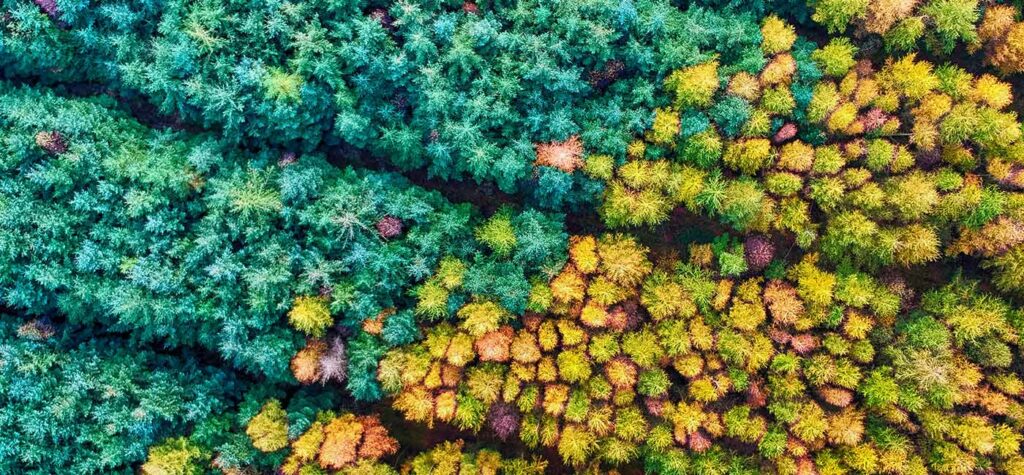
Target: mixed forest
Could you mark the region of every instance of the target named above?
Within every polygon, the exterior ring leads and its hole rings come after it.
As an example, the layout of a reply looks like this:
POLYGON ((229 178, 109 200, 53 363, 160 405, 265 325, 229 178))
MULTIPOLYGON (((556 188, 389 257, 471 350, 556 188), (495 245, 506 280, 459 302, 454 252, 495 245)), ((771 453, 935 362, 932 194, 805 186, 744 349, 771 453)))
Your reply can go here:
POLYGON ((283 475, 529 475, 571 473, 714 475, 1024 475, 1024 3, 991 0, 0 0, 0 474, 283 475))

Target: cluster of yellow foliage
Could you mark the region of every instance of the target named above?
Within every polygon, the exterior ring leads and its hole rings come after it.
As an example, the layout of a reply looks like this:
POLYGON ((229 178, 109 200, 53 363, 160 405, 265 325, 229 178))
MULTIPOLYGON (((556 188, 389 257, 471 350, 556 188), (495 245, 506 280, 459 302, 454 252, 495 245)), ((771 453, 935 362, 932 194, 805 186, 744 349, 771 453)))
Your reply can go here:
MULTIPOLYGON (((877 69, 870 61, 854 59, 856 48, 839 39, 810 53, 792 51, 795 39, 793 28, 771 16, 762 24, 764 66, 758 75, 740 71, 723 78, 718 60, 682 68, 666 78, 665 89, 674 100, 672 106, 656 110, 652 129, 628 147, 626 163, 592 175, 607 182, 600 211, 606 223, 614 227, 655 225, 666 221, 677 206, 708 214, 742 232, 790 234, 803 248, 820 250, 826 258, 872 267, 896 264, 906 266, 935 261, 942 255, 946 236, 978 236, 978 227, 997 226, 1009 230, 1024 214, 1024 141, 1016 113, 1006 110, 1013 100, 1010 85, 987 73, 976 77, 955 66, 936 67, 911 55, 888 60, 877 69), (821 78, 799 72, 816 68, 824 74, 821 78)), ((1024 279, 1014 279, 1008 271, 1024 263, 1024 251, 1016 252, 1017 240, 1003 232, 998 253, 986 255, 1005 289, 1024 288, 1024 279)), ((866 17, 875 26, 887 23, 880 11, 866 17)), ((995 31, 997 21, 991 18, 982 32, 995 31)), ((962 246, 946 249, 946 253, 971 252, 962 246)), ((993 18, 1002 10, 990 7, 993 18)))
MULTIPOLYGON (((919 436, 913 417, 935 417, 943 403, 916 400, 932 388, 896 396, 900 385, 916 379, 926 366, 959 377, 942 380, 963 415, 947 418, 948 428, 940 429, 929 419, 929 442, 953 455, 987 454, 1008 470, 1023 460, 1010 448, 1019 447, 1020 433, 999 422, 1005 415, 1024 416, 1024 406, 1018 400, 1024 385, 1004 371, 982 378, 980 363, 964 356, 940 360, 914 349, 914 334, 895 324, 921 318, 899 314, 909 291, 898 279, 883 283, 863 273, 832 273, 818 266, 818 256, 810 253, 782 274, 774 270, 770 277, 726 278, 715 273, 712 245, 692 244, 687 263, 670 257, 651 263, 647 249, 625 235, 571 237, 568 261, 543 289, 533 289, 545 313, 527 313, 520 329, 485 318, 488 324, 434 325, 424 341, 393 350, 382 360, 378 380, 395 397, 394 405, 407 419, 429 424, 440 420, 474 432, 487 428, 502 437, 517 435, 526 445, 555 447, 566 462, 581 468, 594 461, 615 465, 636 459, 643 445, 660 453, 706 453, 727 439, 753 445, 778 473, 841 473, 845 470, 891 473, 953 472, 906 444, 886 444, 867 431, 869 419, 902 441, 919 436), (892 334, 893 349, 877 348, 869 335, 879 327, 892 334), (998 451, 962 438, 971 430, 1002 446, 998 451), (969 411, 971 394, 986 405, 983 411, 969 411)), ((925 308, 963 341, 936 351, 960 353, 967 344, 995 336, 1011 345, 1017 343, 998 304, 974 304, 938 293, 925 308), (983 330, 975 325, 981 321, 994 322, 983 330), (949 308, 948 298, 965 303, 949 308)), ((495 314, 489 303, 468 303, 472 314, 495 314)))
POLYGON ((1018 8, 1008 5, 992 5, 986 9, 984 17, 978 29, 979 38, 984 42, 986 51, 986 60, 1005 74, 1024 72, 1024 22, 1017 21, 1018 8))
POLYGON ((292 440, 289 439, 287 414, 277 399, 271 399, 265 403, 260 412, 248 422, 246 431, 254 447, 263 452, 275 452, 290 446, 290 452, 278 471, 285 475, 298 475, 320 470, 355 470, 351 473, 364 473, 378 464, 380 459, 398 451, 398 443, 381 424, 377 416, 358 416, 348 413, 338 415, 329 411, 319 413, 315 421, 300 435, 292 440))

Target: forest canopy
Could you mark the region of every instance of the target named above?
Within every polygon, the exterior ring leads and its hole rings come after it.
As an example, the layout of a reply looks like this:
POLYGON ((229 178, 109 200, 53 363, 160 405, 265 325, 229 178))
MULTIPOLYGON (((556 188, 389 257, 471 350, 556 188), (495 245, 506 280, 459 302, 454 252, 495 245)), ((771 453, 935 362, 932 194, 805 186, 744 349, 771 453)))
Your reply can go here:
POLYGON ((1024 474, 1024 130, 1020 118, 1024 80, 1024 17, 1018 2, 963 0, 479 0, 160 0, 4 0, 0 21, 0 474, 416 475, 589 473, 709 475, 1024 474))

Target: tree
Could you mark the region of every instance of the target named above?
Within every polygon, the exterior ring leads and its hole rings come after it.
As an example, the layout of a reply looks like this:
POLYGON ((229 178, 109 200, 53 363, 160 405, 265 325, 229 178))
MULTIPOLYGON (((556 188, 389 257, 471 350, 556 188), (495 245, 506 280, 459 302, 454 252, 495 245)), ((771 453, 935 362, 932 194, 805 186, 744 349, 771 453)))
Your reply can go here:
POLYGON ((254 447, 263 452, 274 452, 288 446, 288 427, 285 412, 277 399, 266 402, 258 414, 247 424, 246 431, 254 447))
POLYGON ((204 473, 205 469, 204 464, 210 457, 200 448, 190 443, 187 439, 179 437, 166 440, 160 444, 151 447, 146 461, 141 468, 141 472, 147 475, 196 475, 204 473))
POLYGON ((323 335, 325 329, 333 322, 326 301, 318 297, 300 296, 295 299, 293 307, 288 314, 289 322, 297 329, 315 337, 319 337, 323 335))
POLYGON ((1024 69, 1024 26, 1021 22, 1016 21, 1017 10, 1009 5, 994 5, 985 9, 985 15, 978 28, 978 35, 985 44, 986 52, 986 60, 1005 74, 1017 73, 1024 69))

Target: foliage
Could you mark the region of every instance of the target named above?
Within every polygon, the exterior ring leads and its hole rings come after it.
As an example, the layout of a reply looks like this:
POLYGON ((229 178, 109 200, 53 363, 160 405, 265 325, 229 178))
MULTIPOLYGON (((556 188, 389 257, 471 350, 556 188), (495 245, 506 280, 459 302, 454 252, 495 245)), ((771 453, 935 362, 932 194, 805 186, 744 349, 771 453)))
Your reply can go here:
POLYGON ((835 0, 809 0, 808 4, 813 11, 812 19, 833 34, 853 30, 856 35, 879 35, 888 50, 898 52, 913 50, 921 43, 932 52, 948 54, 959 44, 964 44, 971 48, 977 48, 981 40, 979 35, 980 6, 978 0, 857 0, 853 1, 835 0))
POLYGON ((199 447, 192 444, 184 437, 168 439, 161 443, 150 448, 146 462, 141 466, 141 472, 146 475, 198 475, 204 473, 203 461, 210 456, 199 447))
MULTIPOLYGON (((348 364, 365 366, 349 372, 348 389, 364 400, 379 397, 372 375, 379 353, 391 342, 405 342, 404 331, 385 321, 389 309, 413 303, 407 293, 430 274, 443 256, 467 258, 482 248, 473 237, 474 215, 467 206, 450 204, 435 193, 414 187, 395 175, 334 168, 312 154, 289 163, 265 152, 251 157, 201 136, 185 140, 178 134, 149 131, 92 101, 62 99, 28 89, 8 89, 0 100, 5 119, 4 199, 0 213, 4 226, 0 288, 5 304, 38 315, 58 311, 77 324, 104 324, 173 346, 202 346, 219 352, 237 368, 259 372, 275 380, 291 380, 287 363, 303 341, 285 322, 314 337, 334 335, 332 314, 343 315, 336 326, 365 334, 358 344, 346 344, 348 364), (35 142, 40 129, 59 131, 68 148, 56 157, 35 142), (403 234, 384 240, 373 225, 382 215, 403 220, 403 234), (379 318, 386 332, 365 332, 364 319, 379 318)), ((500 216, 509 221, 523 244, 501 249, 509 254, 474 257, 466 285, 482 291, 481 284, 522 308, 526 302, 526 272, 557 261, 562 238, 558 219, 536 212, 507 212, 500 216)))
POLYGON ((254 447, 263 452, 273 452, 288 446, 288 438, 287 415, 281 406, 280 401, 270 399, 263 407, 257 415, 249 421, 246 431, 254 447))
POLYGON ((11 12, 0 25, 0 66, 13 75, 43 82, 90 81, 106 83, 118 94, 144 101, 174 122, 223 130, 227 139, 245 144, 287 146, 307 153, 321 145, 353 147, 389 160, 403 170, 425 169, 435 177, 493 182, 506 192, 537 190, 532 201, 553 208, 589 202, 600 188, 583 174, 573 172, 581 158, 570 151, 582 139, 606 153, 618 153, 628 136, 648 126, 657 103, 652 91, 671 71, 717 54, 738 59, 756 49, 759 33, 751 15, 725 14, 699 7, 681 10, 668 0, 572 2, 521 1, 513 5, 445 1, 410 3, 302 1, 203 2, 134 0, 90 9, 87 2, 55 4, 52 19, 29 2, 4 0, 11 12))
POLYGON ((460 440, 441 443, 430 450, 417 455, 402 467, 402 473, 421 475, 472 473, 499 473, 511 475, 532 475, 545 473, 547 463, 541 460, 528 460, 520 458, 504 458, 498 452, 486 449, 471 451, 464 450, 465 442, 460 440))
POLYGON ((701 244, 690 248, 690 262, 662 262, 652 268, 642 247, 628 260, 641 268, 639 280, 622 280, 609 273, 601 246, 624 245, 623 236, 573 237, 569 263, 550 282, 553 301, 545 314, 527 314, 520 329, 500 325, 487 334, 445 324, 433 326, 424 341, 391 351, 381 363, 380 382, 395 397, 393 406, 411 421, 425 423, 447 422, 470 431, 499 430, 503 438, 517 435, 528 447, 554 447, 566 463, 582 468, 595 461, 615 466, 644 457, 648 463, 663 463, 668 449, 698 454, 728 453, 726 447, 736 443, 755 445, 774 472, 793 465, 855 470, 884 463, 885 470, 954 473, 934 454, 908 447, 945 447, 972 460, 970 467, 1019 463, 1019 434, 1005 452, 994 452, 984 443, 967 443, 959 431, 1013 431, 1002 422, 1022 407, 1016 392, 1000 392, 984 381, 983 368, 1007 368, 1019 343, 1009 306, 995 297, 978 293, 975 283, 960 280, 924 295, 919 309, 903 312, 903 282, 881 282, 862 272, 826 272, 811 254, 777 277, 730 278, 708 264, 701 244), (978 390, 1002 404, 998 408, 970 403, 978 390), (654 436, 666 430, 669 438, 661 443, 654 436), (920 418, 925 430, 909 422, 920 418))
POLYGON ((1018 12, 1015 8, 1008 5, 993 5, 985 10, 985 15, 978 28, 979 39, 985 43, 986 61, 1005 74, 1024 72, 1024 23, 1017 21, 1018 12))
MULTIPOLYGON (((856 60, 857 48, 843 37, 811 50, 798 40, 792 52, 765 42, 764 51, 774 51, 757 77, 744 72, 714 76, 724 66, 715 61, 677 71, 665 93, 676 98, 679 109, 667 108, 664 113, 682 117, 704 117, 703 122, 668 133, 654 130, 635 142, 630 160, 614 169, 600 207, 605 223, 614 227, 657 225, 666 221, 677 206, 707 214, 743 233, 782 233, 791 236, 800 247, 817 251, 834 264, 849 263, 869 270, 891 265, 911 266, 938 260, 943 255, 962 253, 982 255, 998 276, 996 282, 1004 291, 1019 292, 1012 273, 1018 240, 1007 230, 1017 222, 1017 208, 1003 205, 1019 200, 1018 174, 1021 127, 1015 113, 1006 109, 1013 99, 1009 84, 987 74, 974 76, 952 65, 936 67, 911 55, 888 59, 878 70, 867 60, 856 60), (740 125, 732 122, 737 114, 718 115, 716 108, 736 101, 752 108, 740 125), (677 100, 699 84, 711 84, 699 101, 677 100)), ((785 29, 775 17, 764 22, 765 31, 785 29)))
POLYGON ((0 132, 0 473, 232 474, 326 475, 610 473, 727 474, 1024 474, 1024 389, 1020 336, 1024 329, 1024 136, 1014 92, 1024 63, 1024 22, 1011 2, 966 0, 738 0, 436 1, 5 1, 0 23, 0 132))
POLYGON ((235 404, 236 394, 247 387, 231 373, 203 363, 193 352, 183 351, 172 356, 148 349, 132 348, 125 338, 78 327, 3 313, 0 320, 0 472, 34 474, 55 473, 131 473, 130 467, 151 456, 144 472, 193 474, 208 455, 186 441, 174 440, 155 445, 163 439, 193 426, 215 429, 219 423, 220 413, 235 404))

